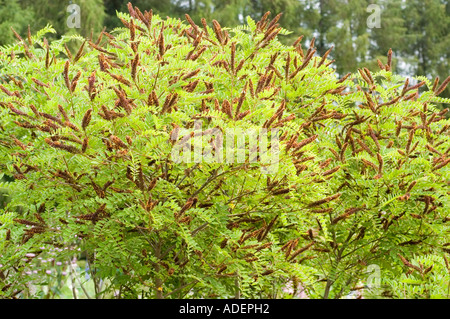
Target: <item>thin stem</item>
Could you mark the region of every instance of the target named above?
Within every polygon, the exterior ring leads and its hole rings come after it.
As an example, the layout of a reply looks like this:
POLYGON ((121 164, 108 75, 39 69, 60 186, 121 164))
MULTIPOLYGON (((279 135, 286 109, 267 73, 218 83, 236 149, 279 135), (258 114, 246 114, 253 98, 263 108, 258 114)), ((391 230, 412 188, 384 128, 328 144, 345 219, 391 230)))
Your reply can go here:
POLYGON ((327 281, 326 285, 323 299, 328 299, 330 290, 331 290, 332 283, 334 283, 330 280, 332 279, 327 279, 327 281))
MULTIPOLYGON (((79 277, 79 276, 74 277, 76 278, 79 283, 81 288, 88 299, 92 299, 89 295, 85 288, 84 287, 79 277)), ((74 283, 72 275, 73 268, 72 267, 71 262, 69 262, 69 267, 71 271, 71 275, 73 290, 74 288, 74 283)))
POLYGON ((198 283, 198 280, 195 280, 191 282, 177 288, 173 290, 164 296, 164 298, 166 298, 171 295, 193 284, 194 284, 194 285, 198 283))
POLYGON ((69 269, 70 277, 72 285, 72 292, 74 299, 78 299, 77 296, 75 285, 75 281, 74 280, 72 270, 73 272, 73 270, 71 266, 71 262, 73 261, 69 260, 69 269))
MULTIPOLYGON (((159 299, 164 299, 164 297, 162 291, 163 288, 162 287, 163 283, 161 278, 160 277, 160 267, 159 263, 155 263, 155 270, 156 274, 155 278, 156 292, 156 298, 159 299)), ((160 239, 155 248, 155 256, 159 261, 161 257, 161 241, 160 239)))
POLYGON ((236 290, 235 295, 235 299, 240 299, 240 289, 239 278, 239 274, 237 271, 235 274, 236 278, 235 276, 235 286, 236 290))

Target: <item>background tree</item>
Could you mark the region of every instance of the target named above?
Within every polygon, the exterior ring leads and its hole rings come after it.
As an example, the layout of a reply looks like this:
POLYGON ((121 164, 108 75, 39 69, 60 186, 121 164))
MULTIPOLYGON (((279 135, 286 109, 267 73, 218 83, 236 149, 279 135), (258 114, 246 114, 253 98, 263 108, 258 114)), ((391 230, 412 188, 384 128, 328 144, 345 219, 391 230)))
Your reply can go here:
MULTIPOLYGON (((404 11, 404 1, 400 0, 387 0, 379 3, 382 10, 382 14, 380 22, 381 26, 380 28, 375 28, 369 29, 370 35, 370 48, 369 46, 371 60, 370 65, 372 70, 377 68, 377 64, 376 59, 378 59, 384 63, 386 63, 386 53, 392 48, 393 52, 396 52, 394 59, 394 66, 397 67, 397 57, 400 52, 406 52, 406 39, 405 35, 408 30, 405 23, 403 9, 404 11), (387 33, 386 30, 390 30, 387 33)), ((396 68, 397 72, 406 71, 404 68, 399 70, 396 68)))
POLYGON ((23 34, 27 31, 27 26, 31 25, 32 28, 35 15, 35 11, 23 7, 19 4, 17 0, 0 0, 0 45, 10 43, 14 40, 14 36, 11 30, 11 26, 18 32, 23 34))
POLYGON ((62 1, 34 0, 25 0, 21 2, 22 8, 32 11, 35 17, 32 21, 31 26, 34 31, 44 28, 48 24, 52 25, 56 32, 53 38, 58 38, 64 35, 80 34, 84 37, 90 37, 91 33, 98 35, 103 28, 106 15, 105 12, 104 0, 92 0, 62 1), (70 14, 67 10, 67 7, 72 3, 80 5, 80 13, 81 19, 80 28, 69 28, 67 25, 67 19, 70 14))
MULTIPOLYGON (((133 0, 132 3, 143 10, 151 10, 162 17, 170 16, 176 18, 184 19, 187 12, 198 25, 202 17, 210 21, 214 19, 230 28, 244 23, 247 15, 258 21, 268 10, 274 14, 283 13, 280 19, 281 26, 294 32, 280 39, 283 44, 292 44, 297 34, 303 34, 308 42, 314 37, 318 54, 324 54, 330 47, 335 46, 329 57, 337 60, 337 72, 341 75, 352 72, 363 65, 372 70, 377 70, 377 59, 386 64, 386 55, 391 47, 393 51, 393 65, 400 74, 409 76, 422 75, 432 78, 438 76, 443 80, 449 71, 450 21, 450 5, 448 0, 405 1, 399 0, 380 0, 376 1, 362 0, 229 0, 222 1, 216 0, 133 0), (371 3, 381 6, 381 28, 368 28, 367 19, 371 13, 366 10, 371 3)), ((65 9, 71 2, 52 2, 48 0, 38 0, 8 1, 2 0, 0 8, 0 44, 10 43, 14 38, 9 29, 11 25, 21 34, 25 33, 28 25, 35 31, 49 24, 53 25, 57 32, 52 38, 57 38, 64 34, 80 34, 88 37, 93 30, 95 37, 105 25, 109 31, 122 25, 115 12, 125 12, 128 0, 85 0, 73 1, 81 6, 81 29, 69 29, 66 25, 68 14, 65 9)), ((441 95, 449 98, 450 91, 448 87, 441 95)), ((78 43, 71 45, 71 48, 79 47, 78 43)))
MULTIPOLYGON (((446 2, 448 7, 448 1, 427 0, 423 1, 414 0, 406 2, 404 12, 405 25, 408 31, 404 34, 406 47, 401 52, 406 58, 407 63, 413 65, 413 72, 419 75, 423 75, 429 77, 439 76, 444 79, 450 68, 449 50, 450 44, 450 16, 446 10, 446 2)), ((448 87, 446 93, 450 93, 448 87)))

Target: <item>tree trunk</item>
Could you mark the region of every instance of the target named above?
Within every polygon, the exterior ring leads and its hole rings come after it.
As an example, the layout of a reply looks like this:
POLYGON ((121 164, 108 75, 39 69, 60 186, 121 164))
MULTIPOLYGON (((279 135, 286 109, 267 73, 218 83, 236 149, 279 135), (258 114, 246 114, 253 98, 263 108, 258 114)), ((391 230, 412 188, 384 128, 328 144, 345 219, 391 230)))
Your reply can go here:
MULTIPOLYGON (((162 288, 163 283, 161 278, 160 277, 160 266, 157 262, 155 265, 156 277, 155 275, 156 295, 156 299, 164 299, 163 292, 163 286, 162 288)), ((161 256, 161 244, 159 241, 158 243, 155 250, 155 257, 159 260, 161 256)))
POLYGON ((324 294, 323 299, 328 299, 329 297, 329 293, 331 289, 332 283, 331 279, 328 279, 326 285, 324 294))

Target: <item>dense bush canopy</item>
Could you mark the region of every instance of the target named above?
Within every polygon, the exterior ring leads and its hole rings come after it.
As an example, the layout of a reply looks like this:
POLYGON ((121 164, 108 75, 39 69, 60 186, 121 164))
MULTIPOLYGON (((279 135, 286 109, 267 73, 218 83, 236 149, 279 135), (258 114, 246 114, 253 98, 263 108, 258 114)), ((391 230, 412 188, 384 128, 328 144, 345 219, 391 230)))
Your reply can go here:
MULTIPOLYGON (((0 297, 39 298, 41 291, 30 286, 61 280, 53 274, 34 274, 39 256, 44 258, 57 248, 59 260, 68 260, 79 253, 86 261, 97 298, 291 298, 301 287, 310 298, 340 298, 367 282, 369 265, 377 265, 382 273, 380 289, 368 290, 374 295, 401 297, 448 297, 449 264, 447 259, 449 228, 449 119, 434 104, 450 102, 438 96, 449 82, 418 77, 405 80, 392 72, 392 50, 376 74, 365 68, 337 79, 327 54, 317 57, 314 40, 305 44, 300 36, 291 47, 281 44, 278 38, 288 34, 268 12, 259 22, 248 18, 247 25, 223 29, 216 20, 198 26, 186 15, 187 22, 158 16, 129 6, 129 14, 118 13, 125 27, 102 33, 98 39, 81 39, 77 53, 65 46, 70 36, 48 43, 44 35, 53 31, 50 27, 24 37, 1 51, 0 157, 2 173, 14 179, 0 185, 8 191, 10 201, 0 212, 0 297), (211 135, 211 130, 243 132, 266 129, 271 139, 267 152, 277 155, 276 162, 263 162, 263 155, 243 161, 174 160, 173 152, 176 145, 188 145, 183 154, 198 146, 219 157, 218 139, 211 135)), ((246 147, 253 142, 247 136, 246 147)))

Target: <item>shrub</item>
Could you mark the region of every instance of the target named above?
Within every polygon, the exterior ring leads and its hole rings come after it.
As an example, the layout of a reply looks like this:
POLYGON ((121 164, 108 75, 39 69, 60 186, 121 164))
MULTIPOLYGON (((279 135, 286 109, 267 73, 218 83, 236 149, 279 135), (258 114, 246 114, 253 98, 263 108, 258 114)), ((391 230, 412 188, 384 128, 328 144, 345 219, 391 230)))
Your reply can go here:
POLYGON ((327 56, 315 57, 314 40, 304 49, 301 36, 292 46, 283 46, 276 37, 290 33, 277 24, 280 15, 270 20, 267 13, 258 23, 248 18, 248 25, 227 30, 214 21, 211 28, 204 19, 199 27, 186 15, 187 23, 169 18, 165 19, 129 6, 130 14, 118 13, 125 27, 82 42, 77 53, 68 51, 66 37, 49 44, 42 35, 53 30, 49 27, 12 45, 1 50, 1 68, 5 80, 1 87, 1 163, 6 174, 14 177, 14 182, 4 184, 12 198, 0 215, 1 253, 1 297, 37 297, 28 284, 37 278, 30 270, 39 256, 45 257, 51 247, 60 249, 58 259, 68 261, 75 251, 61 248, 80 248, 94 283, 95 297, 144 298, 289 298, 282 289, 290 280, 296 288, 300 283, 309 297, 339 298, 366 279, 366 265, 377 264, 397 278, 408 269, 422 274, 427 270, 413 267, 408 261, 413 255, 440 254, 446 243, 449 201, 448 184, 449 120, 432 103, 450 103, 438 95, 450 80, 435 84, 420 76, 415 86, 391 72, 391 58, 374 73, 365 68, 338 79, 327 56), (225 149, 245 156, 245 161, 220 160, 220 138, 231 132, 263 132, 267 131, 268 149, 251 134, 242 149, 234 150, 234 139, 225 141, 225 149), (418 94, 419 88, 433 88, 418 94))

